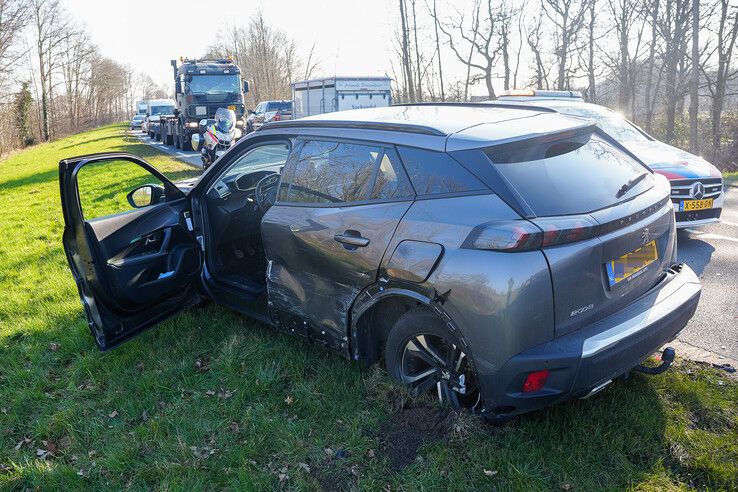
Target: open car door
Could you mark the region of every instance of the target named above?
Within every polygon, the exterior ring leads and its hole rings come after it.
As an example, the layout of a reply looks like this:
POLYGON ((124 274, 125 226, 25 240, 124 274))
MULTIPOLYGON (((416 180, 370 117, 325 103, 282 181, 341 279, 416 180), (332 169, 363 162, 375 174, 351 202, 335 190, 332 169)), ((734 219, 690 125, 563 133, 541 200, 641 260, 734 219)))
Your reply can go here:
POLYGON ((143 330, 198 302, 198 283, 202 266, 202 252, 191 232, 187 196, 162 174, 144 160, 125 152, 90 155, 62 160, 59 166, 61 199, 65 223, 63 242, 70 268, 75 279, 93 337, 100 349, 107 350, 127 340, 143 330))

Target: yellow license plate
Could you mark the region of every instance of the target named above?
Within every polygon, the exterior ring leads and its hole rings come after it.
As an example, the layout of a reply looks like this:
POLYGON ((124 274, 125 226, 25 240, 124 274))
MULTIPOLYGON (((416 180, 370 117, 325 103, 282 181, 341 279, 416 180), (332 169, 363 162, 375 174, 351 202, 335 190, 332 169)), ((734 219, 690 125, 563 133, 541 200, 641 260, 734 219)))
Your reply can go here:
POLYGON ((610 286, 612 286, 627 279, 632 279, 639 275, 649 265, 658 259, 658 253, 655 240, 646 244, 640 248, 624 255, 619 258, 606 263, 606 267, 610 286))
POLYGON ((709 209, 713 208, 713 200, 711 197, 710 199, 692 200, 684 200, 680 202, 679 211, 689 211, 709 209))
POLYGON ((234 110, 234 112, 236 108, 235 105, 229 105, 228 108, 230 110, 234 110))

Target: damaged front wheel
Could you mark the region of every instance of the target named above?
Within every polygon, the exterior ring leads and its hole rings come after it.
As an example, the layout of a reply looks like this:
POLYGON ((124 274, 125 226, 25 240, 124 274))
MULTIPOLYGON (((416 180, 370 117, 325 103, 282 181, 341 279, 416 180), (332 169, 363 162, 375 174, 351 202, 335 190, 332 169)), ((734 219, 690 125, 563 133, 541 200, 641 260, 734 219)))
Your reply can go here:
POLYGON ((472 362, 457 337, 453 335, 442 320, 429 310, 421 308, 407 312, 398 319, 388 337, 385 350, 386 367, 391 376, 404 384, 415 394, 422 394, 432 391, 442 403, 451 405, 455 410, 467 409, 474 410, 480 406, 481 398, 472 362))

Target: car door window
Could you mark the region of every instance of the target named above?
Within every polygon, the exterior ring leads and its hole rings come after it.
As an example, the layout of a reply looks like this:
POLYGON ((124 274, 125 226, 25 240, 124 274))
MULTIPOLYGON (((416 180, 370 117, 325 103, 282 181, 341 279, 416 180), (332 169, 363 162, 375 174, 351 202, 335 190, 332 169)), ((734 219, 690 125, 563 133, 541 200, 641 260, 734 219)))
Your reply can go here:
POLYGON ((413 195, 407 179, 398 167, 393 164, 390 156, 383 147, 340 142, 319 140, 304 141, 296 159, 287 166, 292 168, 285 173, 286 179, 285 185, 281 187, 279 201, 291 203, 331 204, 361 202, 374 198, 394 198, 413 195))
POLYGON ((77 175, 77 181, 82 212, 85 220, 90 220, 102 217, 128 212, 138 208, 142 208, 155 205, 166 201, 163 183, 142 167, 128 160, 114 160, 89 163, 81 168, 77 175), (153 188, 136 190, 144 185, 152 185, 153 188), (132 193, 134 206, 127 196, 132 193))

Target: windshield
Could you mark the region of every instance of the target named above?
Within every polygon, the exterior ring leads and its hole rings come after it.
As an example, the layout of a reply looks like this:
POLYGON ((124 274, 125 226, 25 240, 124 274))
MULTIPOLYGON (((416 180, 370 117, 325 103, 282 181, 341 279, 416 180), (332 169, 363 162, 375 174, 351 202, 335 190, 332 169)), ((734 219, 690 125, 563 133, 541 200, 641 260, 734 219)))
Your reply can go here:
POLYGON ((569 106, 558 106, 554 109, 563 114, 593 120, 600 128, 612 137, 619 141, 647 141, 650 139, 627 120, 618 114, 605 109, 597 110, 585 107, 569 106))
POLYGON ((150 115, 160 115, 173 114, 174 110, 174 106, 168 105, 163 105, 161 106, 152 106, 150 110, 150 115))
POLYGON ((207 74, 205 75, 193 75, 188 77, 189 81, 188 83, 189 89, 192 93, 220 94, 235 93, 240 93, 239 75, 235 74, 207 74))

